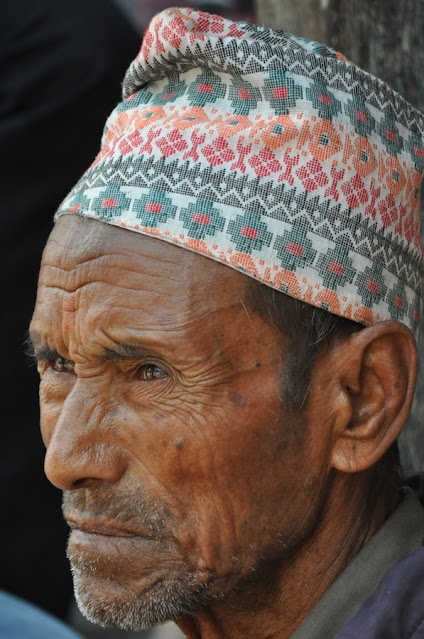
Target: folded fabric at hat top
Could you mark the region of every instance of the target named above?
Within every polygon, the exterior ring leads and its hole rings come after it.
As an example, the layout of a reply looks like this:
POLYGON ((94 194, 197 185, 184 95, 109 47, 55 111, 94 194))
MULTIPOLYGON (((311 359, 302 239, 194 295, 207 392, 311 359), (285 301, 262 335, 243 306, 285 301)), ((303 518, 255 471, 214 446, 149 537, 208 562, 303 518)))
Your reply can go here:
POLYGON ((424 169, 424 116, 386 85, 324 45, 256 25, 237 23, 190 9, 169 9, 155 16, 145 36, 140 52, 127 71, 123 87, 124 98, 108 119, 98 157, 59 208, 58 215, 74 212, 168 241, 215 259, 294 297, 367 325, 385 319, 397 319, 417 331, 423 298, 423 251, 420 240, 420 195, 424 169))

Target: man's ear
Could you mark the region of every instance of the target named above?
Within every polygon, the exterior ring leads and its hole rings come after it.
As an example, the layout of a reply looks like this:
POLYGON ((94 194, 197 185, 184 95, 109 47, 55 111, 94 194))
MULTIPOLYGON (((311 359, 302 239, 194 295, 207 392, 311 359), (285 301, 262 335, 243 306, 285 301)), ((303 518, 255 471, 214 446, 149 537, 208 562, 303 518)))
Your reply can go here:
POLYGON ((404 426, 410 411, 416 382, 417 362, 417 351, 414 337, 406 326, 396 321, 383 321, 353 334, 336 346, 329 356, 338 358, 335 368, 337 379, 333 390, 337 392, 337 411, 334 415, 333 441, 331 463, 333 468, 343 472, 358 472, 370 467, 380 459, 399 435, 404 426))

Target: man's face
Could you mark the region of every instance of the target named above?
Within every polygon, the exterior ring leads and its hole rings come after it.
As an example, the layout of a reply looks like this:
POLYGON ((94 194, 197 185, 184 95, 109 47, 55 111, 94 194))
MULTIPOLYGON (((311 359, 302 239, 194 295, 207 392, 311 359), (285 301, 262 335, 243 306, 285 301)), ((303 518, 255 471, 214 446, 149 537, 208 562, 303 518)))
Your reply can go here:
POLYGON ((38 295, 31 331, 39 364, 42 437, 47 448, 46 471, 51 481, 64 491, 64 513, 72 529, 68 549, 81 608, 94 621, 135 629, 180 616, 214 598, 222 597, 249 580, 269 579, 273 568, 311 532, 322 504, 323 478, 328 475, 327 459, 318 428, 309 429, 299 416, 286 413, 281 397, 284 344, 280 333, 248 308, 245 298, 246 277, 227 267, 178 247, 96 221, 66 215, 58 221, 43 256, 38 295))

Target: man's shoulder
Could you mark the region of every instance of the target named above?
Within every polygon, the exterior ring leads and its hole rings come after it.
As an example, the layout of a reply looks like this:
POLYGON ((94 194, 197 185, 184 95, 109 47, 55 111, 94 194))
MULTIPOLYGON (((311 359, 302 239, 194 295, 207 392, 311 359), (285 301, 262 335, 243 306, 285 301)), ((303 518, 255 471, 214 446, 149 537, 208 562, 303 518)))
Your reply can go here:
POLYGON ((382 637, 386 639, 418 639, 424 637, 424 548, 422 547, 403 560, 395 564, 385 575, 373 595, 367 600, 348 624, 337 634, 335 639, 376 639, 382 637))
MULTIPOLYGON (((389 568, 382 578, 374 593, 368 598, 353 617, 336 636, 335 639, 378 639, 382 637, 386 639, 419 639, 424 637, 424 548, 422 545, 389 568)), ((416 544, 420 535, 420 544, 424 543, 422 536, 422 505, 424 494, 424 474, 408 477, 409 494, 407 493, 406 503, 401 510, 401 521, 397 522, 398 533, 402 531, 399 526, 403 524, 403 533, 402 538, 408 536, 408 525, 414 528, 413 536, 416 544)))
POLYGON ((325 638, 344 639, 416 639, 424 636, 424 624, 420 634, 419 626, 424 616, 424 551, 422 547, 424 535, 424 509, 420 501, 419 491, 408 482, 408 486, 402 487, 399 505, 382 526, 362 548, 336 579, 294 634, 291 639, 321 639, 325 638))

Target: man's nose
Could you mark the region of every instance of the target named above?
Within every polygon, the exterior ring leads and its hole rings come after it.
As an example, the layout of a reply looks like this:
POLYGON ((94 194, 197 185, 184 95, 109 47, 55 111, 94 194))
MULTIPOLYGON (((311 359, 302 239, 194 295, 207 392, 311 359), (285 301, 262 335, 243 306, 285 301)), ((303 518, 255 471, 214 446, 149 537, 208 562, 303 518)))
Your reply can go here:
POLYGON ((108 400, 102 401, 92 384, 83 379, 78 379, 63 404, 58 420, 53 427, 47 446, 45 461, 45 472, 48 478, 54 485, 63 490, 72 490, 98 482, 111 483, 117 482, 126 470, 126 458, 118 439, 110 416, 111 404, 108 400))

